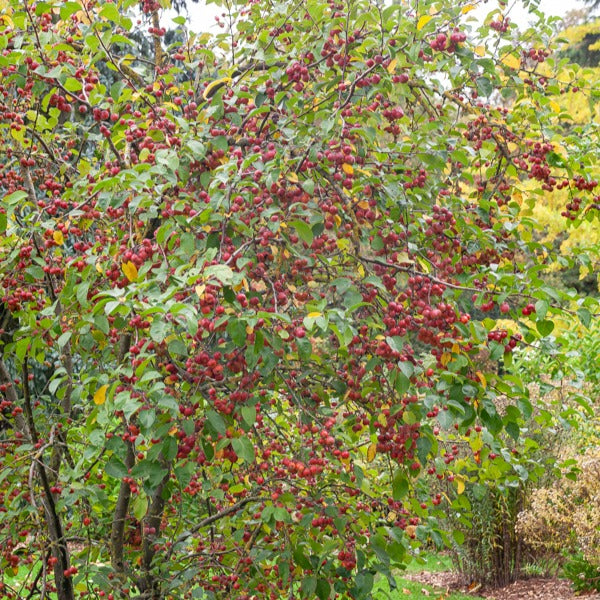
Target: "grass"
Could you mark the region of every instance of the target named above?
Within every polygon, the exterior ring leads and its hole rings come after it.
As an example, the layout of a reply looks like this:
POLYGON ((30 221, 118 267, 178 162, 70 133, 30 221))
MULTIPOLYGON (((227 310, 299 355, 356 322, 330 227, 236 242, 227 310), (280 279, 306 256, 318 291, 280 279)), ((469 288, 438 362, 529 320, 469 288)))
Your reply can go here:
POLYGON ((426 584, 397 577, 397 589, 392 591, 389 590, 387 581, 383 580, 377 582, 374 589, 374 597, 378 600, 414 600, 426 598, 431 598, 437 600, 477 600, 482 598, 478 596, 468 595, 458 592, 452 592, 446 595, 446 591, 426 584))
POLYGON ((426 552, 417 557, 410 563, 408 565, 405 572, 409 573, 432 572, 439 572, 452 570, 452 562, 449 556, 442 554, 437 554, 426 552))
MULTIPOLYGON (((400 575, 396 577, 397 588, 390 591, 388 581, 382 578, 377 581, 374 588, 374 597, 378 600, 414 600, 426 598, 431 598, 437 600, 476 600, 481 597, 455 592, 447 594, 445 590, 426 584, 408 579, 400 575)), ((442 554, 425 553, 413 561, 407 566, 405 573, 411 574, 425 572, 439 572, 452 570, 451 558, 442 554)))

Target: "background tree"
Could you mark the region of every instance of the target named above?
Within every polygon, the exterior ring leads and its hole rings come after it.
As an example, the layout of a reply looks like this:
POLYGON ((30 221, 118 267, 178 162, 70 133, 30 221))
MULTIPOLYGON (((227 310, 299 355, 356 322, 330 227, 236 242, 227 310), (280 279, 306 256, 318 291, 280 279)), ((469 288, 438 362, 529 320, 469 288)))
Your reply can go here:
POLYGON ((504 445, 521 437, 532 408, 518 376, 500 378, 492 363, 507 363, 518 344, 547 343, 557 315, 590 324, 596 301, 546 286, 542 277, 556 250, 534 236, 535 223, 524 209, 531 198, 551 197, 561 189, 570 193, 564 216, 575 227, 596 217, 598 205, 592 169, 598 153, 594 129, 563 132, 552 98, 561 87, 584 94, 586 83, 556 70, 551 51, 552 30, 543 24, 522 34, 498 11, 482 26, 464 23, 475 4, 383 5, 369 0, 229 3, 224 33, 195 35, 179 30, 167 46, 158 3, 146 0, 139 7, 151 24, 152 55, 139 51, 134 2, 19 2, 4 2, 1 36, 2 200, 0 258, 4 305, 10 317, 0 360, 3 424, 0 533, 3 566, 17 569, 23 560, 15 550, 25 541, 27 576, 20 590, 3 584, 5 597, 34 597, 52 590, 60 600, 82 597, 190 598, 369 597, 374 577, 408 561, 413 544, 433 538, 452 545, 452 532, 441 527, 443 496, 414 489, 415 477, 436 458, 432 474, 460 490, 460 453, 437 442, 443 429, 475 438, 463 478, 474 464, 490 479, 513 481, 534 475, 537 466, 504 445), (497 411, 498 396, 506 396, 510 411, 497 411), (510 328, 490 315, 513 316, 510 328))

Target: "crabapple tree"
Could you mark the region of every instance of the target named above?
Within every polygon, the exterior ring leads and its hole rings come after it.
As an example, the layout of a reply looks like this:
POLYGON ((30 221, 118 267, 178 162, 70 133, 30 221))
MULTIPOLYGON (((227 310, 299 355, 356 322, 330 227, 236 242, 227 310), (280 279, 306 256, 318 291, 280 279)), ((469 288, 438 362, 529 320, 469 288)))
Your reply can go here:
MULTIPOLYGON (((550 26, 520 32, 501 9, 490 14, 484 24, 468 20, 475 3, 420 1, 392 4, 370 0, 226 0, 215 33, 192 34, 179 16, 166 42, 163 0, 3 0, 0 4, 0 271, 2 319, 0 364, 1 420, 0 531, 3 598, 108 598, 370 598, 374 575, 408 562, 413 546, 432 537, 453 544, 435 516, 448 507, 440 494, 418 493, 414 483, 424 472, 459 487, 457 452, 438 443, 438 435, 454 429, 471 440, 471 463, 506 481, 528 475, 521 457, 503 448, 504 432, 516 439, 532 409, 518 377, 500 378, 485 364, 509 360, 516 347, 548 339, 559 314, 589 323, 595 308, 571 292, 556 292, 543 281, 555 251, 542 243, 528 209, 562 189, 566 228, 597 217, 594 126, 564 127, 552 94, 587 94, 585 77, 553 60, 550 26), (509 398, 509 410, 495 410, 498 395, 509 398)), ((591 261, 585 254, 561 260, 591 261)))

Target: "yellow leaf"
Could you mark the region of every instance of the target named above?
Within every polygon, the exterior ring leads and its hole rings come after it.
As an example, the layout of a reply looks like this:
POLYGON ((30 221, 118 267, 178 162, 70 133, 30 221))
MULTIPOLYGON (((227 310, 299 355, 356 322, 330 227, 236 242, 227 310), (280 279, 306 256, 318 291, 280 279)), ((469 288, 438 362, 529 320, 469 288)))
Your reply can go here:
POLYGON ((315 312, 310 312, 308 315, 309 318, 313 318, 320 317, 322 313, 317 311, 315 312))
POLYGON ((441 355, 440 361, 444 367, 447 366, 450 361, 452 357, 451 353, 445 352, 441 355))
POLYGON ((132 261, 128 261, 122 265, 122 271, 129 281, 135 281, 138 277, 138 273, 137 268, 132 261))
POLYGON ((223 77, 212 82, 206 87, 203 93, 203 97, 205 100, 209 98, 213 89, 218 88, 232 81, 231 77, 223 77))
POLYGON ((549 105, 555 113, 560 113, 561 109, 560 106, 556 101, 552 100, 549 103, 549 105))
POLYGON ((368 448, 367 453, 367 461, 371 463, 374 459, 376 455, 377 449, 377 445, 374 441, 368 448))
POLYGON ((382 424, 384 427, 387 426, 387 419, 385 414, 381 413, 378 416, 378 422, 382 424))
POLYGON ((336 240, 336 244, 339 249, 343 251, 347 250, 350 246, 351 242, 346 238, 339 238, 336 240))
POLYGON ((354 173, 354 169, 353 166, 347 163, 343 163, 345 164, 342 164, 342 169, 346 174, 351 175, 354 173))
POLYGON ((53 239, 56 244, 60 245, 64 244, 64 237, 62 231, 58 230, 57 230, 53 232, 53 239))
POLYGON ((397 58, 395 58, 391 60, 387 67, 387 70, 390 74, 394 72, 398 61, 397 58))
POLYGON ((487 385, 487 383, 486 379, 484 375, 481 371, 477 371, 476 374, 480 381, 483 388, 485 389, 487 385))
POLYGON ((368 210, 369 208, 369 202, 365 200, 364 200, 357 203, 357 207, 362 209, 363 210, 368 210))
POLYGON ((397 263, 400 264, 407 263, 411 264, 415 262, 409 257, 409 256, 407 252, 400 252, 397 257, 397 263))
POLYGON ((486 49, 485 48, 485 47, 481 45, 474 48, 474 52, 481 57, 483 57, 485 54, 486 49))
POLYGON ((387 514, 387 521, 390 523, 394 522, 397 518, 397 513, 393 511, 392 511, 387 514))
POLYGON ((246 333, 247 335, 251 335, 254 331, 253 327, 249 325, 247 325, 246 328, 246 333))
POLYGON ((476 8, 476 5, 474 4, 467 4, 469 5, 465 5, 461 10, 462 15, 463 14, 466 14, 476 8))
POLYGON ((513 55, 505 55, 501 60, 502 63, 512 69, 519 69, 520 67, 520 59, 513 55))
POLYGON ((105 384, 98 388, 94 394, 93 399, 94 404, 99 405, 101 405, 105 403, 106 399, 106 393, 108 388, 108 384, 105 384))
POLYGON ((195 286, 195 291, 198 297, 201 298, 203 297, 206 287, 204 284, 200 284, 200 285, 195 286))
POLYGON ((419 18, 419 19, 417 23, 417 29, 418 31, 422 30, 425 26, 433 17, 430 15, 424 15, 419 18))
POLYGON ((242 288, 249 292, 249 286, 248 282, 244 277, 240 283, 233 286, 234 291, 239 292, 242 288))
POLYGON ((461 479, 456 479, 457 485, 457 492, 459 495, 465 492, 465 484, 463 480, 461 479))
POLYGON ((169 430, 168 434, 173 437, 174 436, 176 436, 178 432, 178 428, 175 426, 174 426, 169 430))
POLYGON ((293 173, 288 174, 287 178, 288 180, 289 181, 293 183, 298 183, 298 176, 296 173, 292 172, 293 173))
POLYGON ((431 266, 429 262, 423 258, 417 255, 416 259, 419 264, 425 273, 428 274, 431 272, 431 266))

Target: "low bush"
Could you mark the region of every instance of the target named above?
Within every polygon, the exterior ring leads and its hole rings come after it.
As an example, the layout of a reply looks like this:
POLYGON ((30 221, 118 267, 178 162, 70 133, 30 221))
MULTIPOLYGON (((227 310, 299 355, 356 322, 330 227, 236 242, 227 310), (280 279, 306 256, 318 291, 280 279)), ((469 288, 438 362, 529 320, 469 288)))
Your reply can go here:
POLYGON ((583 592, 596 591, 600 592, 600 566, 593 564, 582 554, 576 554, 569 559, 563 566, 563 575, 572 582, 573 587, 576 592, 583 592))
POLYGON ((579 473, 575 479, 564 477, 558 481, 551 487, 540 488, 532 492, 528 508, 520 513, 518 518, 517 529, 529 547, 542 556, 558 556, 563 552, 575 553, 579 552, 586 562, 600 568, 600 450, 590 448, 577 461, 579 473))

